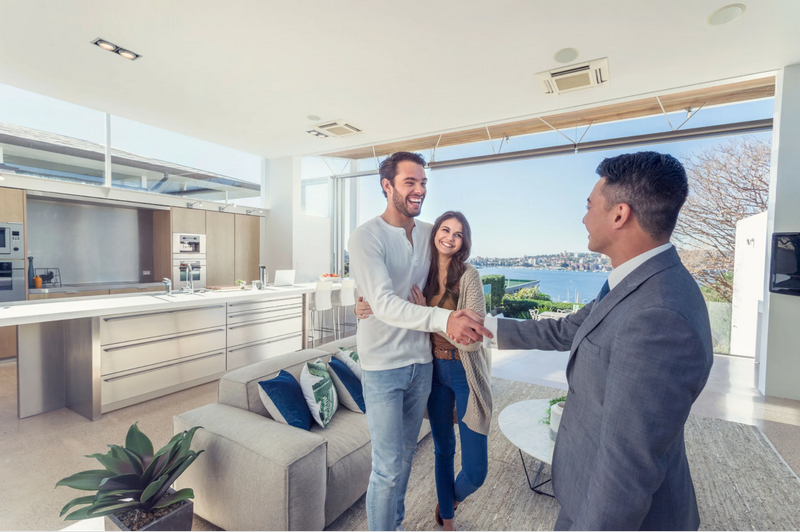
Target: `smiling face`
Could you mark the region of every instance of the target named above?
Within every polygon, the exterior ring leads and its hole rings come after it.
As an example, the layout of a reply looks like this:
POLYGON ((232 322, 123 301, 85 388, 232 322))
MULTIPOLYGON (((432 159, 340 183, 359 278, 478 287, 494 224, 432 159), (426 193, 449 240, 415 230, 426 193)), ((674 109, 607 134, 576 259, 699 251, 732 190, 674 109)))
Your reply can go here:
POLYGON ((426 193, 427 178, 423 167, 412 161, 401 161, 397 166, 397 172, 392 182, 387 179, 383 180, 382 184, 391 205, 401 214, 410 218, 416 217, 421 213, 421 209, 426 193))
POLYGON ((589 234, 588 236, 589 242, 588 247, 589 251, 607 254, 612 241, 612 236, 614 221, 616 215, 611 208, 610 210, 602 191, 606 181, 603 177, 595 185, 587 201, 587 212, 583 219, 583 222, 589 234))
POLYGON ((434 239, 434 243, 439 254, 445 257, 452 257, 462 248, 463 242, 463 227, 461 222, 455 218, 450 218, 443 221, 436 233, 434 239))

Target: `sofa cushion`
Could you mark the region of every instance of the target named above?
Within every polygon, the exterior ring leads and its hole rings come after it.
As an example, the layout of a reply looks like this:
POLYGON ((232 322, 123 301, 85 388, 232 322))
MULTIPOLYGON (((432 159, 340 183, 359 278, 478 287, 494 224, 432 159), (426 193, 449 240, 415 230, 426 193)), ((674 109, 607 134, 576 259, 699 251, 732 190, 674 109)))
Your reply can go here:
POLYGON ((340 348, 351 349, 355 349, 357 336, 353 335, 333 342, 331 342, 321 345, 316 348, 317 349, 333 354, 340 348))
POLYGON ((300 381, 303 396, 314 421, 324 428, 328 426, 338 407, 338 395, 326 363, 320 359, 312 362, 306 362, 301 374, 300 381))
POLYGON ((306 430, 310 430, 312 418, 307 406, 301 386, 294 377, 288 372, 281 370, 275 378, 258 382, 260 397, 270 416, 276 421, 306 430))
POLYGON ((363 377, 360 359, 356 349, 339 347, 335 353, 333 353, 334 357, 340 360, 347 365, 347 366, 358 379, 360 382, 363 381, 363 377))
POLYGON ((298 381, 305 362, 312 361, 320 358, 327 363, 330 356, 327 352, 309 349, 288 353, 249 365, 227 373, 219 380, 219 389, 218 402, 256 413, 271 418, 260 398, 258 382, 273 378, 283 369, 292 374, 298 381))
POLYGON ((328 368, 336 389, 340 404, 352 411, 365 414, 366 410, 363 394, 363 390, 361 382, 346 364, 334 356, 330 360, 328 368))

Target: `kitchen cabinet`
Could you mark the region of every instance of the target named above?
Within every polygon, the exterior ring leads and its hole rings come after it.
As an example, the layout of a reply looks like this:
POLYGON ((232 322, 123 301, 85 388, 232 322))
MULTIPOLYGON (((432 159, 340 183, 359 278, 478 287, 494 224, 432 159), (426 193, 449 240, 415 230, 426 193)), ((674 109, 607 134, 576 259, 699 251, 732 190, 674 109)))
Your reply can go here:
POLYGON ((155 292, 165 292, 165 287, 163 286, 147 287, 124 288, 120 289, 110 289, 109 292, 110 295, 119 294, 136 293, 155 292))
POLYGON ((10 358, 16 357, 17 353, 17 326, 8 326, 6 327, 0 327, 0 360, 10 358))
POLYGON ((25 197, 25 191, 20 189, 0 188, 0 222, 25 223, 24 217, 25 197))
POLYGON ((206 211, 184 208, 172 207, 172 233, 199 234, 206 234, 206 211))
POLYGON ((259 278, 260 233, 260 217, 247 215, 235 214, 235 275, 236 279, 241 279, 248 283, 259 278))
POLYGON ((233 285, 236 279, 235 268, 235 215, 230 213, 206 211, 206 257, 207 263, 206 286, 228 286, 233 285))
POLYGON ((153 279, 159 281, 164 278, 172 278, 172 241, 171 212, 157 210, 153 212, 153 254, 154 262, 153 279))
POLYGON ((29 300, 56 299, 61 298, 80 297, 84 297, 105 295, 109 295, 109 289, 104 290, 81 291, 69 292, 59 292, 40 294, 30 294, 28 297, 29 300))
POLYGON ((303 331, 304 309, 303 296, 251 302, 227 303, 227 371, 231 370, 289 352, 295 351, 303 348, 303 331))

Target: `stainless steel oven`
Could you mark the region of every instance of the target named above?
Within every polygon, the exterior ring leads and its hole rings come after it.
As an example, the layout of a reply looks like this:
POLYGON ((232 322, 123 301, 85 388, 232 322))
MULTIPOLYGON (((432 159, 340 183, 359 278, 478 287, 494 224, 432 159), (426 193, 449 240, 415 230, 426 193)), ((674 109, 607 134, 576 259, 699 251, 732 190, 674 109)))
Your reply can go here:
POLYGON ((203 259, 173 259, 173 276, 172 280, 173 288, 180 289, 184 287, 188 282, 189 268, 180 269, 181 264, 185 263, 192 266, 191 273, 195 289, 206 287, 206 261, 204 257, 203 259))
POLYGON ((23 238, 23 224, 19 223, 12 223, 2 222, 0 225, 0 260, 5 259, 24 259, 23 238))
POLYGON ((18 260, 4 261, 0 260, 0 301, 4 302, 9 301, 24 301, 26 297, 25 290, 25 269, 23 260, 18 260))

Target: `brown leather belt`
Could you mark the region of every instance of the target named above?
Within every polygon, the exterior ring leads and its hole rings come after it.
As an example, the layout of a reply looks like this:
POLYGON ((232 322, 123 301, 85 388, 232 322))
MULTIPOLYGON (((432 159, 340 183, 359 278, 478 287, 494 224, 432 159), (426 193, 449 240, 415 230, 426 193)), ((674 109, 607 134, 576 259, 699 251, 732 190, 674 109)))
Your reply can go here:
POLYGON ((446 349, 438 347, 433 347, 433 354, 435 358, 445 360, 461 360, 458 349, 446 349))

